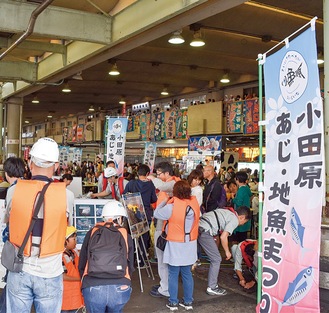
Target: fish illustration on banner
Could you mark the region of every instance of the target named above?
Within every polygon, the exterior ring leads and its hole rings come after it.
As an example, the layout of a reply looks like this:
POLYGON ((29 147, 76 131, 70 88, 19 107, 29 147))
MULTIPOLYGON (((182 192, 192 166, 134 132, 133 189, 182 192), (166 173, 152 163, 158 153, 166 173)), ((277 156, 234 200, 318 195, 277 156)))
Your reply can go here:
POLYGON ((106 154, 106 162, 110 161, 114 161, 118 174, 118 176, 122 176, 124 169, 124 155, 126 138, 127 126, 128 122, 127 117, 107 117, 108 121, 108 127, 106 139, 106 145, 107 149, 106 154))
POLYGON ((293 282, 289 283, 288 289, 285 294, 283 302, 279 302, 276 300, 278 303, 278 313, 280 312, 283 306, 291 306, 296 304, 304 298, 311 289, 314 281, 314 275, 313 268, 310 266, 299 273, 293 281, 293 282))

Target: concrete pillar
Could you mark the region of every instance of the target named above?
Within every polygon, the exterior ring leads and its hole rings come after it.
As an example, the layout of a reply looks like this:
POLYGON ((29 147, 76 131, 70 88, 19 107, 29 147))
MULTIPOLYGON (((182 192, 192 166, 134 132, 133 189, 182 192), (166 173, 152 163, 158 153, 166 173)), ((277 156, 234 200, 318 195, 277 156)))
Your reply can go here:
POLYGON ((21 157, 21 143, 22 121, 22 114, 23 98, 19 97, 12 97, 7 101, 6 108, 6 157, 14 156, 21 157))

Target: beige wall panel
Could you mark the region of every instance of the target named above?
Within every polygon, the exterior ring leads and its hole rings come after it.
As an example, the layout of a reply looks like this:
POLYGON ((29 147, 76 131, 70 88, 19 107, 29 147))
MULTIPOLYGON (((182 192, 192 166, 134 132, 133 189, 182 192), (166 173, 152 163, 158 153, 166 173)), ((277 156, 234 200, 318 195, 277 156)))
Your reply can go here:
POLYGON ((196 135, 200 135, 221 134, 223 130, 223 113, 223 109, 221 100, 220 102, 211 102, 204 104, 196 105, 188 107, 188 132, 189 136, 196 135))

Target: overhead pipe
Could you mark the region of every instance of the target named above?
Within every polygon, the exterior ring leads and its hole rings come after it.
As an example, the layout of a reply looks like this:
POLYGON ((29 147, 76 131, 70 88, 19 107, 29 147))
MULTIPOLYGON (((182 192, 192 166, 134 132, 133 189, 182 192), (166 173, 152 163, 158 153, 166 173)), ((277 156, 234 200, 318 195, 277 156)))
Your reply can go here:
POLYGON ((46 0, 32 12, 29 22, 29 24, 25 32, 9 47, 0 55, 0 60, 1 60, 10 52, 14 49, 28 37, 31 35, 34 29, 35 24, 36 20, 40 13, 41 13, 55 0, 46 0))

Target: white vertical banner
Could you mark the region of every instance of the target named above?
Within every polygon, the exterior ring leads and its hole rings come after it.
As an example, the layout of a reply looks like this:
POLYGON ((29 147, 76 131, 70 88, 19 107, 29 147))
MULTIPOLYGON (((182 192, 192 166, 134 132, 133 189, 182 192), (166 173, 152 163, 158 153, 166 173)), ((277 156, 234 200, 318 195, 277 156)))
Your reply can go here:
POLYGON ((148 165, 150 168, 150 173, 152 173, 154 168, 156 153, 156 148, 157 144, 154 142, 145 142, 144 160, 144 164, 148 165))
POLYGON ((108 127, 106 132, 106 161, 114 161, 116 168, 118 172, 118 176, 122 176, 124 169, 124 160, 126 136, 128 121, 127 117, 107 117, 107 125, 108 127))
POLYGON ((278 312, 311 313, 320 312, 319 301, 319 262, 321 231, 321 215, 325 189, 323 106, 320 92, 319 77, 317 62, 317 49, 315 37, 315 19, 310 23, 309 28, 290 41, 286 40, 286 45, 278 51, 265 58, 264 71, 266 106, 266 169, 264 175, 264 184, 265 190, 262 233, 263 239, 262 297, 257 312, 278 312))

